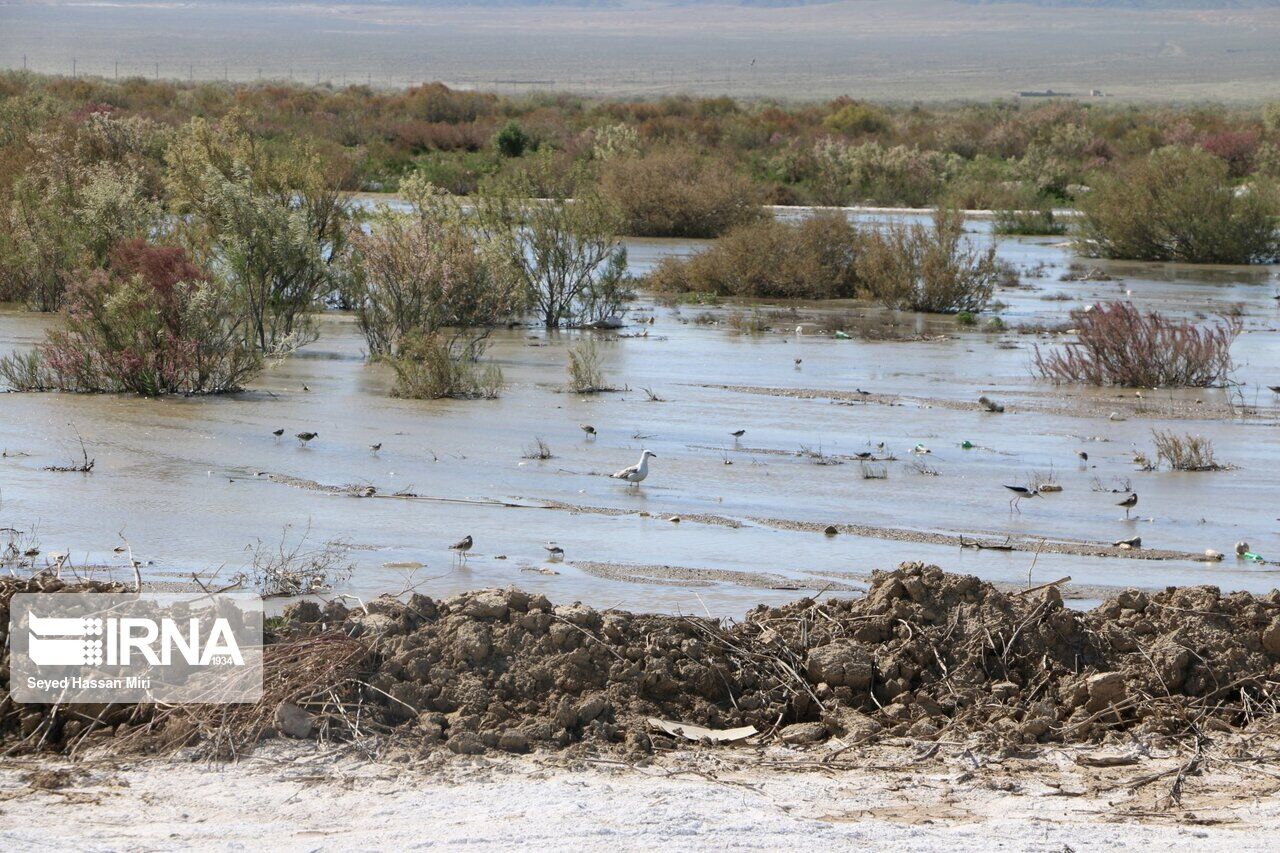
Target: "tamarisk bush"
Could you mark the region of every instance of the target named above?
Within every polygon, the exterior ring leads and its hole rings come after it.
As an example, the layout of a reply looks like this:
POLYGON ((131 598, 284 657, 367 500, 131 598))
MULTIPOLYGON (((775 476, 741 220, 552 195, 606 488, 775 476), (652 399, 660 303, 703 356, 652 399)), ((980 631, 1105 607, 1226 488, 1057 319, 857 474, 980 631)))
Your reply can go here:
POLYGON ((1042 377, 1058 383, 1070 382, 1131 387, 1207 387, 1223 384, 1232 369, 1230 346, 1243 328, 1239 318, 1224 318, 1221 322, 1201 327, 1189 321, 1168 318, 1157 312, 1141 312, 1130 303, 1114 301, 1071 312, 1072 321, 1079 329, 1078 342, 1047 353, 1036 347, 1032 368, 1042 377))

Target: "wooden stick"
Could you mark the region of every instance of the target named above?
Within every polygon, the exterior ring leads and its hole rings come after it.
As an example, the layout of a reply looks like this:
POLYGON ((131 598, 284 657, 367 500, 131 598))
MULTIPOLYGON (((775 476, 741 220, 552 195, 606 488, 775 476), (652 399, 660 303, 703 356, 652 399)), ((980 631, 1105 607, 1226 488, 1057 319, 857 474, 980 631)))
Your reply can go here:
POLYGON ((1064 576, 1062 578, 1030 588, 1010 593, 1011 596, 1020 596, 1062 584, 1072 580, 1071 576, 1064 576))

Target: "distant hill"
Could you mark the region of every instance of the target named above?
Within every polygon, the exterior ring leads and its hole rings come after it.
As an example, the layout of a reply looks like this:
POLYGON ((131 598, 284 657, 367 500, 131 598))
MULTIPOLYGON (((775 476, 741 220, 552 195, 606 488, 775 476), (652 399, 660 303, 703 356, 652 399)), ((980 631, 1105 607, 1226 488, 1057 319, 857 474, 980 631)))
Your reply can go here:
MULTIPOLYGON (((308 5, 319 7, 352 7, 356 6, 438 8, 535 8, 626 9, 667 7, 690 9, 713 7, 792 8, 812 6, 857 4, 860 0, 316 0, 308 5)), ((1280 0, 951 0, 959 5, 1003 6, 1020 5, 1048 8, 1090 8, 1120 10, 1176 10, 1263 9, 1280 7, 1280 0)), ((251 5, 278 7, 285 4, 288 0, 190 0, 190 6, 251 5)), ((49 0, 0 0, 0 5, 46 4, 49 0)), ((151 0, 121 0, 121 5, 145 4, 151 0)), ((53 0, 53 5, 67 5, 63 0, 53 0)))
POLYGON ((1082 8, 1152 10, 1242 9, 1256 9, 1280 7, 1280 0, 954 0, 971 5, 1004 5, 1015 4, 1028 5, 1046 8, 1082 8))

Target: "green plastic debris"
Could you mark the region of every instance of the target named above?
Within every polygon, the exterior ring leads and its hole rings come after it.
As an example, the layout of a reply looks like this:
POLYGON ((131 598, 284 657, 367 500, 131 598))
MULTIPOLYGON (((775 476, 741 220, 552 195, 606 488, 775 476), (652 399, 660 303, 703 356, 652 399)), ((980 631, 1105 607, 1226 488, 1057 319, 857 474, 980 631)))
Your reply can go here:
POLYGON ((959 445, 963 449, 973 449, 975 445, 971 441, 966 439, 959 445))
POLYGON ((1246 551, 1240 556, 1247 561, 1258 562, 1264 562, 1263 558, 1258 554, 1248 551, 1246 551))
POLYGON ((835 331, 834 337, 838 339, 851 339, 851 336, 847 333, 843 331, 835 331))

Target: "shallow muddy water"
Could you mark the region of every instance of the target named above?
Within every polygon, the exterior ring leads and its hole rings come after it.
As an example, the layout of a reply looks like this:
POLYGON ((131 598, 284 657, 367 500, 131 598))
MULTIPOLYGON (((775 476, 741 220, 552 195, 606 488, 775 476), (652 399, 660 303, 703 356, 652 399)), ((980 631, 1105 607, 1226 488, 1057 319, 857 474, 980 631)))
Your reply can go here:
MULTIPOLYGON (((1002 240, 1001 257, 1040 274, 1024 276, 1024 287, 998 293, 1004 322, 1059 324, 1074 305, 1129 295, 1139 306, 1187 314, 1242 310, 1247 328, 1234 347, 1240 391, 1125 392, 1106 390, 1061 394, 1030 376, 1031 349, 1062 338, 960 330, 952 320, 905 317, 899 329, 920 339, 869 342, 857 330, 880 328, 879 313, 863 304, 760 306, 776 330, 759 336, 736 335, 723 321, 738 306, 665 306, 640 298, 628 337, 599 333, 607 379, 631 390, 587 397, 564 392, 566 349, 579 335, 522 329, 496 334, 492 350, 510 386, 497 401, 411 401, 389 398, 390 372, 362 359, 362 340, 350 317, 326 315, 320 340, 267 370, 245 394, 211 399, 146 400, 129 397, 11 394, 0 398, 0 526, 26 530, 45 552, 70 552, 73 566, 108 565, 127 577, 126 557, 112 552, 125 536, 149 579, 174 581, 221 568, 220 579, 244 570, 255 544, 306 541, 305 549, 339 538, 353 545, 354 573, 335 590, 364 597, 413 585, 430 595, 507 583, 598 606, 739 615, 753 602, 790 600, 808 591, 859 589, 867 572, 914 559, 1012 584, 1072 577, 1082 601, 1106 595, 1105 587, 1206 583, 1258 592, 1276 587, 1274 568, 1238 562, 1231 551, 1242 538, 1265 557, 1280 558, 1280 399, 1264 386, 1280 384, 1280 286, 1276 269, 1198 268, 1099 262, 1115 281, 1060 281, 1072 257, 1057 238, 1002 240), (1141 536, 1144 548, 1183 552, 1179 559, 1153 560, 1042 551, 963 550, 937 534, 1102 542, 1141 536), (1231 470, 1196 474, 1136 471, 1134 450, 1152 454, 1152 427, 1208 435, 1231 470), (1053 476, 1064 490, 1010 507, 1002 483, 1025 483, 1036 473, 1053 476), (604 475, 635 462, 644 447, 656 452, 649 479, 636 489, 604 475), (866 479, 860 462, 816 463, 868 451, 895 455, 881 479, 866 479), (786 528, 787 521, 892 529, 892 535, 834 535, 786 528), (78 432, 96 465, 88 475, 41 470, 79 458, 78 432), (330 486, 373 485, 378 495, 362 498, 307 488, 288 478, 330 486), (1141 497, 1132 521, 1114 504, 1126 478, 1141 497), (477 543, 464 564, 455 563, 447 545, 469 533, 477 543), (1004 415, 979 412, 975 398, 984 393, 1008 406, 1004 415), (1178 417, 1152 419, 1142 412, 1166 403, 1184 407, 1178 417), (555 455, 547 461, 522 458, 539 436, 555 455), (1190 559, 1208 547, 1228 555, 1220 564, 1190 559), (304 429, 321 434, 305 449, 289 436, 304 429), (546 562, 548 540, 565 548, 564 562, 546 562), (824 335, 818 327, 848 328, 853 340, 824 335), (578 429, 583 422, 597 427, 595 440, 578 429), (1237 417, 1215 415, 1232 404, 1237 417)), ((0 352, 37 341, 48 318, 8 310, 0 314, 0 352)), ((632 240, 629 261, 640 272, 665 253, 694 251, 696 243, 632 240)))

